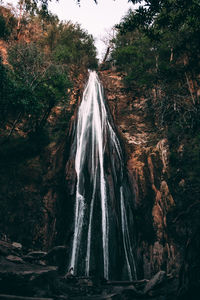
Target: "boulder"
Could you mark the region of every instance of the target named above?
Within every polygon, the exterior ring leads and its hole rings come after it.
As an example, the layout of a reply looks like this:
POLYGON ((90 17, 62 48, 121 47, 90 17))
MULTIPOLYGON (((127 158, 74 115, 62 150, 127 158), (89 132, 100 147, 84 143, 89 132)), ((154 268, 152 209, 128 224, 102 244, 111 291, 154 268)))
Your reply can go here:
POLYGON ((24 254, 23 259, 28 262, 35 263, 42 265, 45 265, 44 258, 46 256, 47 252, 41 251, 30 251, 32 252, 27 252, 29 253, 25 255, 24 254))
POLYGON ((147 283, 144 289, 144 292, 145 294, 157 287, 167 279, 166 272, 164 271, 160 271, 154 275, 147 283))
POLYGON ((41 259, 42 258, 46 255, 47 255, 47 252, 43 251, 30 251, 32 252, 28 252, 27 256, 30 256, 37 259, 41 259))
MULTIPOLYGON (((54 281, 57 275, 57 268, 52 266, 46 267, 35 265, 29 263, 23 262, 25 263, 19 263, 16 259, 12 257, 9 260, 1 255, 0 260, 0 289, 1 293, 6 294, 13 294, 19 296, 37 296, 37 293, 41 293, 44 296, 48 296, 49 290, 51 286, 53 286, 54 281)), ((21 258, 18 257, 17 260, 21 258)))
POLYGON ((0 240, 0 255, 4 256, 13 255, 18 255, 20 251, 10 243, 0 240))
POLYGON ((13 242, 12 245, 14 247, 19 250, 22 250, 22 244, 21 244, 17 242, 13 242))
POLYGON ((13 255, 9 255, 5 258, 8 260, 12 262, 23 264, 24 263, 23 259, 18 256, 13 255))

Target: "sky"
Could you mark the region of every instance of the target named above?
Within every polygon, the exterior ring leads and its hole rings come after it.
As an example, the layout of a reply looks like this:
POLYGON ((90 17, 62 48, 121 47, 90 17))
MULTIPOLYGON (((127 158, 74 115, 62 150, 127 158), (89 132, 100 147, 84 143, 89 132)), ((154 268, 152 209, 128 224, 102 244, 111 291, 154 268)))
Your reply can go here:
MULTIPOLYGON (((95 39, 95 44, 97 48, 98 52, 98 58, 102 58, 105 52, 106 47, 104 42, 102 40, 106 35, 106 34, 115 24, 119 23, 123 16, 125 15, 129 8, 134 8, 133 4, 132 4, 126 0, 98 0, 98 5, 95 4, 94 0, 81 0, 80 6, 78 5, 76 0, 59 0, 59 3, 53 0, 49 4, 50 11, 58 16, 60 20, 66 21, 70 20, 74 23, 79 23, 83 29, 87 30, 89 34, 93 35, 95 39)), ((9 0, 4 2, 11 3, 15 6, 18 0, 9 0)))

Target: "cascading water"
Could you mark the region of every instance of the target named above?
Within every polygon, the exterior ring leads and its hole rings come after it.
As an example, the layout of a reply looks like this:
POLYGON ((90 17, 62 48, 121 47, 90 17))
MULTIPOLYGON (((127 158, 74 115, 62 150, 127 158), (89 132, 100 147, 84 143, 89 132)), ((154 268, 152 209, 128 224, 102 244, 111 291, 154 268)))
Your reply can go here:
POLYGON ((127 279, 131 280, 136 278, 136 270, 134 256, 134 238, 132 208, 133 202, 124 170, 123 156, 120 144, 114 129, 113 122, 105 103, 102 87, 96 72, 90 71, 89 79, 84 91, 82 100, 78 112, 76 128, 71 154, 75 160, 75 169, 77 178, 76 185, 74 219, 74 233, 71 248, 71 256, 69 264, 69 268, 73 268, 75 274, 88 276, 94 274, 109 279, 127 279))

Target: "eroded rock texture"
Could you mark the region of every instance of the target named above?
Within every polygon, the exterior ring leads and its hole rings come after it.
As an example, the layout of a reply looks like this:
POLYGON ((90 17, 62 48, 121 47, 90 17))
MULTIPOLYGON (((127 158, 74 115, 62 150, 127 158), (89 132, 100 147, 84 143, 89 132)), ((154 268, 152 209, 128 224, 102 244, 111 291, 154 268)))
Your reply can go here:
POLYGON ((197 256, 197 248, 200 242, 199 231, 199 202, 195 195, 190 197, 190 203, 188 203, 188 197, 183 190, 187 191, 184 176, 180 177, 181 170, 184 163, 183 156, 184 141, 174 144, 168 139, 168 135, 166 130, 161 130, 157 125, 156 115, 157 111, 152 99, 147 99, 136 96, 124 88, 122 75, 108 71, 102 71, 101 76, 111 111, 114 117, 117 128, 125 147, 127 155, 127 166, 132 183, 136 194, 135 211, 135 216, 137 224, 138 240, 138 264, 139 276, 142 278, 149 278, 158 271, 163 270, 178 279, 179 283, 177 294, 182 298, 196 293, 199 285, 199 277, 196 272, 199 265, 199 260, 197 256), (171 158, 174 151, 178 159, 175 166, 171 158))
POLYGON ((84 83, 83 77, 74 83, 74 89, 71 96, 70 102, 60 106, 55 107, 49 117, 45 131, 35 136, 27 136, 21 131, 20 127, 16 129, 17 133, 6 142, 0 136, 0 187, 0 204, 1 208, 0 213, 0 232, 12 239, 19 241, 27 248, 44 249, 48 249, 62 239, 62 245, 66 242, 65 236, 66 224, 68 223, 66 211, 67 193, 65 185, 65 172, 64 172, 70 146, 69 134, 70 128, 70 120, 77 107, 77 102, 80 102, 81 96, 81 90, 84 83))
MULTIPOLYGON (((200 243, 199 233, 200 229, 200 204, 198 196, 198 180, 189 180, 195 184, 188 184, 187 177, 191 173, 187 172, 193 161, 188 158, 186 149, 191 141, 185 140, 178 141, 173 145, 166 132, 159 129, 157 125, 155 108, 152 104, 152 99, 146 99, 137 97, 125 89, 123 84, 122 75, 104 70, 100 75, 104 86, 107 99, 120 138, 126 154, 126 163, 132 188, 136 196, 134 203, 137 238, 137 266, 139 279, 146 279, 129 288, 113 287, 107 290, 107 294, 103 299, 169 299, 194 299, 199 290, 199 277, 200 259, 199 255, 200 243), (162 278, 162 284, 156 297, 157 289, 152 277, 157 274, 156 283, 162 278), (154 286, 148 290, 147 282, 154 286), (167 276, 163 275, 160 271, 164 271, 167 276), (139 292, 134 290, 138 287, 139 292)), ((1 156, 1 169, 0 173, 1 187, 0 200, 1 204, 0 221, 0 230, 12 239, 22 243, 28 254, 28 248, 45 250, 49 249, 54 245, 67 245, 73 234, 73 196, 76 180, 76 175, 73 171, 75 166, 70 166, 69 150, 74 128, 73 123, 81 97, 82 86, 79 86, 74 92, 69 106, 71 123, 64 121, 63 136, 56 140, 51 139, 49 143, 41 146, 39 152, 31 149, 31 153, 19 150, 27 144, 14 145, 12 150, 8 148, 6 155, 1 156), (66 170, 67 160, 69 165, 66 170)), ((24 264, 21 260, 34 261, 32 257, 24 257, 15 249, 5 250, 8 248, 1 246, 2 264, 24 264)), ((56 108, 55 115, 50 116, 50 132, 57 126, 61 126, 57 122, 60 108, 56 108)), ((81 288, 75 288, 77 295, 81 292, 81 288)), ((2 234, 3 240, 7 238, 2 234)), ((100 293, 104 291, 100 287, 100 293)), ((52 295, 46 292, 46 296, 52 295)))

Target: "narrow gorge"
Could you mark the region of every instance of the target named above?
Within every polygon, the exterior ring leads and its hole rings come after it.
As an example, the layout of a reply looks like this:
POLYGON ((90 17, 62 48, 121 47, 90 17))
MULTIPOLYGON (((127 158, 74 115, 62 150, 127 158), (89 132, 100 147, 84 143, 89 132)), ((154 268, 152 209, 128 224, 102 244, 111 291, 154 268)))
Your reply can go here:
MULTIPOLYGON (((173 196, 174 192, 170 176, 170 146, 166 136, 157 132, 155 121, 147 99, 134 97, 133 93, 127 91, 124 87, 121 74, 109 70, 99 72, 100 80, 95 72, 90 72, 88 81, 85 87, 78 84, 70 101, 70 109, 74 111, 66 133, 65 141, 61 140, 45 148, 45 161, 42 153, 30 160, 25 169, 33 171, 33 166, 37 164, 37 168, 45 170, 46 174, 41 183, 32 181, 24 186, 23 197, 28 194, 30 200, 26 199, 26 203, 32 210, 33 206, 31 200, 36 192, 44 208, 41 212, 41 205, 34 204, 36 213, 40 215, 40 224, 34 216, 30 219, 31 223, 19 224, 18 228, 14 228, 5 223, 4 232, 8 232, 10 238, 14 237, 25 246, 46 250, 55 249, 54 262, 58 266, 61 273, 66 274, 67 270, 72 270, 69 276, 81 276, 85 278, 100 278, 114 282, 118 280, 119 284, 128 281, 141 285, 138 291, 129 291, 130 299, 179 299, 185 292, 182 288, 187 283, 190 287, 191 282, 189 277, 196 263, 196 256, 189 256, 196 251, 191 243, 187 249, 188 239, 185 226, 182 220, 182 213, 176 213, 176 205, 173 196), (24 226, 33 233, 32 240, 33 244, 24 239, 24 226)), ((193 216, 193 226, 198 223, 198 202, 189 208, 193 216)), ((48 259, 47 251, 40 259, 52 264, 48 259)), ((127 288, 122 288, 120 299, 124 299, 127 288)), ((1 251, 4 251, 5 242, 1 242, 1 251)), ((21 212, 23 219, 26 215, 21 212)), ((24 166, 19 172, 23 171, 24 166)))
POLYGON ((178 300, 199 300, 200 288, 200 176, 200 50, 199 46, 200 26, 200 6, 197 0, 115 0, 88 1, 12 0, 13 5, 0 0, 0 299, 29 300, 178 300), (111 30, 105 30, 107 21, 111 30))

